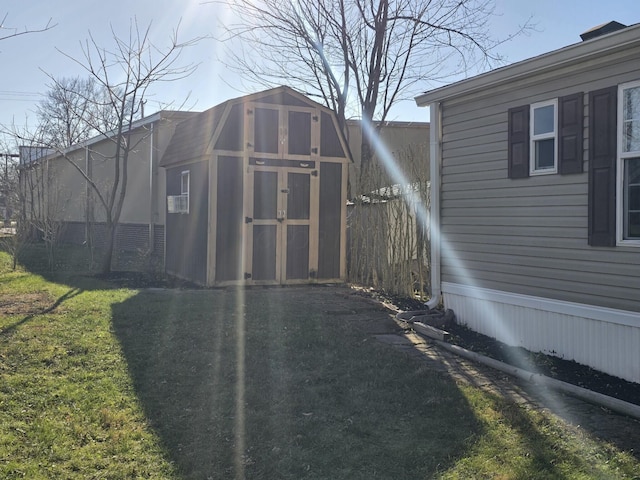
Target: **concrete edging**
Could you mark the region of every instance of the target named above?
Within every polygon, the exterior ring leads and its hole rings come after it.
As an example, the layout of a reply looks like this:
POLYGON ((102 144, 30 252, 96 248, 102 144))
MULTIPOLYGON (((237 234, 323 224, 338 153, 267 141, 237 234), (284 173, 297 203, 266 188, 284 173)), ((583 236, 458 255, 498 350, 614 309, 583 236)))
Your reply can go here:
MULTIPOLYGON (((544 386, 601 406, 640 420, 640 406, 565 382, 551 378, 541 374, 537 374, 505 363, 486 356, 440 340, 428 337, 441 347, 457 355, 485 365, 531 383, 544 386)), ((420 316, 415 312, 399 312, 395 318, 406 323, 408 314, 413 314, 410 318, 420 316)))

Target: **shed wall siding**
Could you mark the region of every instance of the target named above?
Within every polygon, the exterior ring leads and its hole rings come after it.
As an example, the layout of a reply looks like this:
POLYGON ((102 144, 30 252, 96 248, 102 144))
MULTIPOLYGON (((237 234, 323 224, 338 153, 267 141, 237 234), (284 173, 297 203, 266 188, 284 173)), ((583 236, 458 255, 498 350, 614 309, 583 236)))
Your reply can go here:
POLYGON ((627 247, 602 248, 587 246, 588 228, 588 94, 584 98, 584 173, 563 175, 556 174, 517 179, 507 179, 507 112, 509 108, 602 88, 640 79, 640 52, 627 51, 578 67, 560 68, 542 75, 531 76, 478 94, 445 102, 442 109, 442 179, 441 206, 443 242, 442 281, 571 302, 640 312, 640 249, 627 247))
POLYGON ((208 180, 208 162, 200 162, 177 167, 167 170, 167 195, 179 195, 181 190, 181 171, 190 171, 189 202, 189 214, 172 213, 167 215, 165 263, 167 272, 182 278, 188 279, 200 284, 206 284, 207 254, 208 197, 209 188, 208 180))

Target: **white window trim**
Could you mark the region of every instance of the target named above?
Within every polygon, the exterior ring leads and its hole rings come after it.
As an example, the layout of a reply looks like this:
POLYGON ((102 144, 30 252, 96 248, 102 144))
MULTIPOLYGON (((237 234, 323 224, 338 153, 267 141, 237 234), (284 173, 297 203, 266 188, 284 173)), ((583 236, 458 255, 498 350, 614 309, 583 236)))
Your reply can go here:
POLYGON ((551 100, 535 103, 530 105, 529 126, 530 132, 530 152, 529 156, 530 160, 530 176, 553 174, 558 174, 558 137, 557 133, 558 129, 558 103, 557 98, 551 100), (535 142, 539 140, 549 139, 554 138, 554 164, 553 168, 537 169, 535 167, 535 142), (544 134, 534 135, 534 130, 535 120, 534 113, 535 109, 550 105, 554 106, 554 125, 553 132, 544 134))
POLYGON ((640 239, 624 239, 624 200, 623 196, 624 192, 624 161, 629 158, 636 158, 640 157, 640 151, 628 152, 623 152, 623 91, 626 89, 640 87, 640 80, 631 82, 618 85, 617 112, 617 148, 616 171, 616 246, 629 246, 640 247, 640 239))
POLYGON ((181 172, 180 178, 181 188, 181 197, 186 198, 186 200, 182 200, 186 203, 186 209, 182 212, 189 215, 190 197, 190 170, 186 170, 181 172), (184 189, 184 179, 185 175, 187 180, 186 183, 186 192, 184 189))

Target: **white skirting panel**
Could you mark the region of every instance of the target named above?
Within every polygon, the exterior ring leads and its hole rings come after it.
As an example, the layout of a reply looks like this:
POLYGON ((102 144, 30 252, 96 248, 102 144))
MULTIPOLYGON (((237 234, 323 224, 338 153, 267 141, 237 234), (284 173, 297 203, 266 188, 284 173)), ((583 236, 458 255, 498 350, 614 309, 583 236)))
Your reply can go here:
POLYGON ((553 355, 583 364, 612 375, 631 381, 640 383, 640 313, 611 309, 524 295, 443 282, 442 289, 445 307, 454 310, 458 322, 473 330, 513 346, 521 346, 529 350, 553 355))

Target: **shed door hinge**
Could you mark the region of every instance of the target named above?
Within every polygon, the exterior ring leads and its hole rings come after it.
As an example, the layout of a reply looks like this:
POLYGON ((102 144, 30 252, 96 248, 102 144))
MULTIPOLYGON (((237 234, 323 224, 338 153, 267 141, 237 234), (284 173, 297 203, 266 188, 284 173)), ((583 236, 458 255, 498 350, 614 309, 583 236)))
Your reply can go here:
POLYGON ((253 218, 249 217, 245 217, 245 223, 248 224, 253 222, 253 218))
POLYGON ((245 272, 244 275, 244 279, 247 279, 245 280, 251 279, 252 276, 251 273, 245 272))

